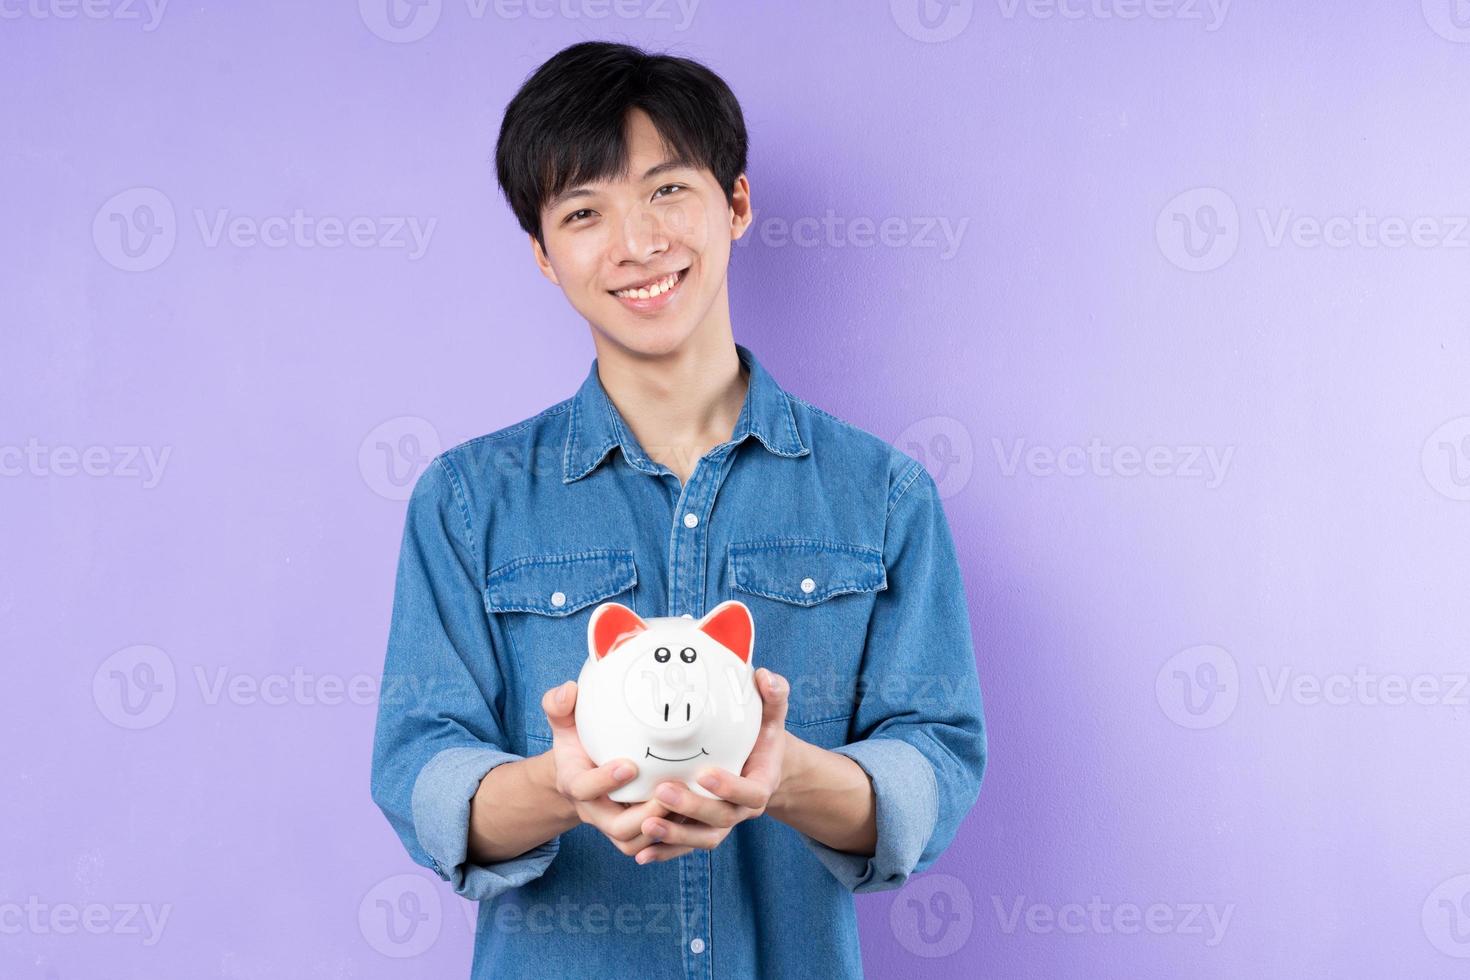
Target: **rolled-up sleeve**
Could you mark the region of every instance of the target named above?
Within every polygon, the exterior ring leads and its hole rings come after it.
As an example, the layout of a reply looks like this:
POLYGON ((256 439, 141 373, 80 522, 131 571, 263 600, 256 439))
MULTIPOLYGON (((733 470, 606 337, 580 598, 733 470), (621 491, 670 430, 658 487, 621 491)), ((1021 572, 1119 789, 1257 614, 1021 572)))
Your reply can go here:
POLYGON ((433 870, 464 898, 483 901, 542 875, 558 852, 560 837, 507 860, 480 866, 468 861, 469 806, 483 777, 497 765, 525 757, 509 752, 502 720, 506 695, 482 600, 483 564, 473 543, 469 511, 457 473, 446 456, 440 456, 422 473, 410 497, 400 553, 373 749, 371 794, 415 862, 433 870))
POLYGON ((855 893, 898 888, 914 873, 927 869, 949 845, 979 794, 987 759, 987 738, 966 598, 954 543, 935 483, 923 465, 912 461, 891 490, 883 553, 888 586, 877 593, 863 654, 850 742, 833 750, 854 760, 868 776, 874 790, 877 839, 872 857, 839 851, 803 834, 806 843, 840 883, 855 893))

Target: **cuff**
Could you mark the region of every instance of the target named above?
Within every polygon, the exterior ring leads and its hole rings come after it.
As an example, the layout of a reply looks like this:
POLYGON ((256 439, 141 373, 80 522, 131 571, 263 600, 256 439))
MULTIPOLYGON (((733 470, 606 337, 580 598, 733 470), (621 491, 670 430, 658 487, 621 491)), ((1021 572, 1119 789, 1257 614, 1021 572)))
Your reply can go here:
POLYGON ((500 764, 525 758, 493 748, 464 747, 443 750, 432 757, 416 778, 411 797, 412 818, 419 844, 431 859, 435 871, 458 894, 472 901, 485 901, 510 888, 517 887, 543 874, 559 850, 560 836, 515 857, 481 866, 467 861, 470 803, 485 775, 500 764))
POLYGON ((938 814, 937 785, 932 765, 920 751, 906 741, 879 737, 844 745, 831 750, 852 759, 864 770, 873 786, 876 812, 876 848, 872 857, 835 850, 804 834, 799 835, 843 886, 854 893, 900 888, 916 866, 934 829, 938 814))

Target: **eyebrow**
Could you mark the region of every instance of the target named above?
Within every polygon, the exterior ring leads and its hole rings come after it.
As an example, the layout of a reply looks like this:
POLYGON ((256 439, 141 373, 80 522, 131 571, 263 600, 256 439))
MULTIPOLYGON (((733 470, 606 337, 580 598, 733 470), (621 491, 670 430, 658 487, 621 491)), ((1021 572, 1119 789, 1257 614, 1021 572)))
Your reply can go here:
MULTIPOLYGON (((574 198, 591 196, 596 193, 592 188, 585 186, 581 186, 565 190, 552 199, 546 206, 547 211, 554 210, 566 202, 574 198)), ((674 170, 685 169, 691 166, 688 162, 681 160, 666 160, 649 168, 641 177, 639 181, 645 181, 660 174, 674 170)))

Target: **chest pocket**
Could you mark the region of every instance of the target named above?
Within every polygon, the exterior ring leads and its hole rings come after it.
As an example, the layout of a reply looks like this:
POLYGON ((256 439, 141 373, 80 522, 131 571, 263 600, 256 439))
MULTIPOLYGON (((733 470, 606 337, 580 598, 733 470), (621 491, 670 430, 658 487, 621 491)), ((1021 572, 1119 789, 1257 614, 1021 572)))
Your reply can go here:
POLYGON ((731 543, 729 548, 728 574, 733 597, 750 607, 755 623, 755 664, 773 669, 791 681, 787 723, 806 739, 829 748, 843 743, 858 693, 858 673, 876 593, 888 587, 881 551, 862 546, 819 539, 782 537, 731 543))
MULTIPOLYGON (((486 611, 501 622, 516 668, 516 690, 527 736, 549 742, 552 734, 541 704, 541 698, 548 689, 577 677, 587 656, 587 625, 597 604, 631 591, 638 581, 631 549, 596 549, 520 557, 497 566, 488 573, 484 596, 486 611)), ((619 600, 632 607, 628 595, 619 600)))

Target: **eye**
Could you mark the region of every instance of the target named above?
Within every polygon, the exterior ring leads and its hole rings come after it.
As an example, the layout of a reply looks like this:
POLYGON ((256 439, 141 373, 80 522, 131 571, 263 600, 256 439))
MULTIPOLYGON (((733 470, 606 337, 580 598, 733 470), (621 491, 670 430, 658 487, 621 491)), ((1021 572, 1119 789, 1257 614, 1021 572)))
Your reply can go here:
POLYGON ((680 652, 680 659, 685 663, 694 663, 697 653, 695 649, 691 647, 685 647, 680 652))
POLYGON ((587 214, 589 215, 595 213, 589 209, 580 209, 568 215, 563 221, 563 224, 575 223, 578 219, 579 215, 587 214))
POLYGON ((664 647, 658 647, 655 652, 655 660, 659 663, 667 663, 671 657, 671 653, 669 649, 664 647))
POLYGON ((655 197, 661 196, 663 191, 671 188, 682 189, 686 189, 686 185, 678 184, 669 184, 662 187, 656 192, 655 197))

